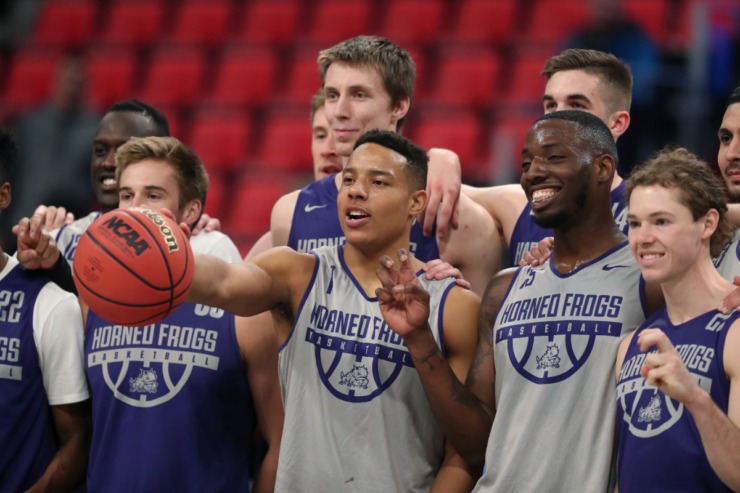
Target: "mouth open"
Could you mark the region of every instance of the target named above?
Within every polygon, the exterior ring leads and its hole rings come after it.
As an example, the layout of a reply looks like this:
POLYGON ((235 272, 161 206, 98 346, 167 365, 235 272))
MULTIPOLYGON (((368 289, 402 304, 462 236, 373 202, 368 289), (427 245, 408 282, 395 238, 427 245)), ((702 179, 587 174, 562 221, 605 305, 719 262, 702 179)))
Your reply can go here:
POLYGON ((534 209, 543 207, 549 203, 559 192, 560 190, 556 188, 545 188, 532 191, 531 196, 531 204, 534 209))

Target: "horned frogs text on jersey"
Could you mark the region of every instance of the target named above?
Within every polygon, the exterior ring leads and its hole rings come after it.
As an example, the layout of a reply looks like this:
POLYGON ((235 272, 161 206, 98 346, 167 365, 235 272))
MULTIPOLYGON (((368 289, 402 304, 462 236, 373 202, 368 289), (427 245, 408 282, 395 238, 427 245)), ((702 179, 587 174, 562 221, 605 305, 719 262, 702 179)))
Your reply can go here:
POLYGON ((86 323, 85 350, 88 376, 93 394, 93 434, 87 485, 89 491, 173 491, 186 492, 215 491, 247 491, 250 442, 250 393, 245 370, 235 333, 234 316, 219 309, 184 302, 175 312, 160 322, 140 327, 131 327, 111 324, 90 312, 86 323))
MULTIPOLYGON (((647 383, 640 372, 648 354, 655 352, 655 347, 644 354, 636 344, 630 344, 618 375, 617 388, 617 406, 620 446, 618 469, 619 490, 624 491, 730 491, 719 479, 709 463, 694 420, 684 406, 647 383)), ((668 336, 690 373, 723 412, 728 412, 730 384, 724 369, 724 348, 728 330, 740 316, 736 311, 726 314, 713 310, 677 326, 670 322, 664 306, 650 317, 634 335, 633 341, 647 328, 659 328, 668 336)))
MULTIPOLYGON (((280 350, 279 363, 281 387, 285 409, 285 421, 278 468, 277 491, 351 491, 360 492, 401 491, 405 492, 428 491, 444 455, 443 436, 427 402, 422 386, 404 342, 384 321, 376 298, 368 297, 344 263, 342 247, 323 247, 313 251, 317 261, 312 280, 297 313, 291 334, 280 350)), ((431 294, 430 325, 435 338, 444 350, 441 324, 445 296, 454 285, 454 280, 428 281, 421 276, 419 280, 431 294)))
POLYGON ((557 271, 550 260, 545 266, 518 268, 497 316, 493 330, 497 411, 486 454, 486 470, 477 491, 603 491, 607 489, 613 440, 614 406, 613 366, 621 337, 635 329, 645 318, 642 281, 639 270, 626 242, 565 275, 557 271), (552 459, 567 454, 562 461, 552 459))

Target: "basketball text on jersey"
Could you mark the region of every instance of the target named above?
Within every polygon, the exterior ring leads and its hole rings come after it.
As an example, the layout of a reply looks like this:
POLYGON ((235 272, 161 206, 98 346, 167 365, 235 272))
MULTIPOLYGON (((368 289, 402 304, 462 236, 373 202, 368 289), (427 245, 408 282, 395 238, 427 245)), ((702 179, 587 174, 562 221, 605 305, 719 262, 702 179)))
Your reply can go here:
MULTIPOLYGON (((86 336, 90 340, 86 363, 89 368, 100 366, 107 384, 117 399, 136 407, 152 407, 168 401, 177 395, 194 371, 218 371, 220 358, 215 354, 219 340, 219 331, 195 326, 183 326, 160 322, 138 327, 107 324, 92 327, 86 336)), ((225 316, 223 310, 201 305, 194 305, 195 316, 218 318, 225 316)))

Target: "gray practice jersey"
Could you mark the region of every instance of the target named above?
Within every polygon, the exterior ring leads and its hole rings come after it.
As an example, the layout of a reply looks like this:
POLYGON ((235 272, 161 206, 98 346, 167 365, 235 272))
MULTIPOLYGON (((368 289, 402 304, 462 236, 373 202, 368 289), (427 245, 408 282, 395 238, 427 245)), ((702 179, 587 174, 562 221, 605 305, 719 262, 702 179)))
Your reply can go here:
POLYGON ((627 243, 623 244, 566 275, 555 270, 550 260, 545 266, 520 268, 514 277, 496 319, 493 336, 496 377, 495 389, 497 409, 486 452, 486 470, 475 491, 516 492, 605 492, 609 483, 615 425, 615 357, 621 338, 645 320, 642 279, 627 243))
POLYGON ((733 281, 734 276, 740 275, 740 228, 735 231, 733 239, 716 259, 713 259, 715 265, 719 273, 726 279, 733 281))
MULTIPOLYGON (((281 388, 285 410, 285 422, 280 452, 276 492, 420 492, 429 490, 444 455, 443 436, 429 406, 420 381, 404 342, 384 321, 376 298, 368 297, 345 265, 342 246, 320 247, 312 252, 317 259, 314 275, 299 308, 291 334, 280 350, 279 365, 281 388)), ((454 280, 428 281, 420 275, 419 280, 431 296, 430 325, 436 339, 444 351, 442 332, 442 307, 447 294, 454 285, 454 280)))

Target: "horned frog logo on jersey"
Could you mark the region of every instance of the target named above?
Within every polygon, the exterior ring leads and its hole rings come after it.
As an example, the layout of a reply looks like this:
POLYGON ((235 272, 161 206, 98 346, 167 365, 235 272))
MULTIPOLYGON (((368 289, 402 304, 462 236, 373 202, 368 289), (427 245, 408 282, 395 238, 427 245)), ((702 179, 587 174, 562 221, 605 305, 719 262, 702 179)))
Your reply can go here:
POLYGON ((220 359, 215 353, 219 332, 213 328, 218 322, 208 319, 221 319, 224 315, 223 310, 188 303, 183 305, 175 318, 167 318, 165 322, 138 327, 114 325, 102 325, 89 327, 90 334, 86 336, 86 354, 88 370, 92 378, 102 378, 116 399, 134 407, 145 408, 158 406, 175 398, 191 379, 207 372, 218 371, 220 359), (177 321, 189 320, 189 325, 176 325, 177 321), (201 323, 203 327, 192 327, 201 323))
POLYGON ((352 369, 347 372, 341 373, 340 385, 345 385, 350 388, 358 388, 367 389, 369 381, 368 378, 368 372, 367 367, 363 365, 361 366, 353 365, 352 369))

